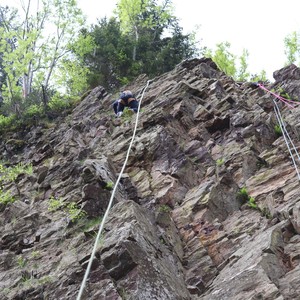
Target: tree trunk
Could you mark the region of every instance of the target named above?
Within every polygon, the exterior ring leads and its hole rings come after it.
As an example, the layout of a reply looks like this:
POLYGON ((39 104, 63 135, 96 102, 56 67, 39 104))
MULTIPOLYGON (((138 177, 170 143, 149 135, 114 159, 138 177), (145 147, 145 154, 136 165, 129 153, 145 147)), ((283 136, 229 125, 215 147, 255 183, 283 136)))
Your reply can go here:
POLYGON ((134 26, 135 28, 135 44, 133 50, 133 58, 132 56, 133 61, 136 61, 136 55, 138 40, 139 40, 138 29, 136 25, 134 26))

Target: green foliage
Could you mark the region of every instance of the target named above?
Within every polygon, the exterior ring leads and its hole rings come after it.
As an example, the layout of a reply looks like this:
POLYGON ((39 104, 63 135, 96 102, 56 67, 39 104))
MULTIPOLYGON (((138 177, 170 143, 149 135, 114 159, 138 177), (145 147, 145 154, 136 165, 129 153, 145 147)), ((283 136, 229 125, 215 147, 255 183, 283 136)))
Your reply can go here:
POLYGON ((15 201, 15 198, 12 196, 10 191, 4 191, 3 186, 10 183, 15 181, 17 177, 21 174, 32 174, 33 172, 32 166, 31 164, 27 165, 21 164, 21 163, 13 167, 5 167, 4 165, 0 164, 0 203, 4 205, 6 205, 15 201))
POLYGON ((250 74, 247 69, 248 69, 248 65, 247 61, 249 56, 249 54, 248 50, 244 49, 242 54, 239 58, 240 64, 239 64, 240 66, 235 75, 236 80, 241 81, 245 81, 249 79, 250 75, 250 74))
POLYGON ((90 33, 95 43, 95 48, 89 54, 85 55, 85 63, 89 66, 90 72, 88 76, 90 86, 102 85, 106 88, 112 90, 121 85, 125 84, 142 73, 146 73, 150 78, 170 70, 184 59, 193 57, 197 52, 193 35, 184 35, 181 28, 178 23, 178 19, 173 14, 171 1, 165 0, 161 5, 155 0, 149 0, 145 1, 139 0, 120 0, 116 12, 116 17, 108 19, 105 18, 98 21, 98 24, 92 27, 90 33))
POLYGON ((204 54, 206 57, 210 57, 217 65, 220 70, 223 71, 226 75, 234 77, 237 72, 235 64, 236 56, 231 53, 230 50, 230 46, 231 46, 229 42, 222 42, 224 43, 217 44, 215 52, 213 54, 212 50, 209 49, 208 48, 204 54))
POLYGON ((35 104, 33 104, 28 107, 28 108, 25 109, 24 116, 25 118, 29 118, 30 119, 34 117, 40 117, 44 114, 44 110, 42 105, 35 104))
POLYGON ((62 198, 56 198, 53 196, 51 196, 48 201, 48 211, 53 212, 53 211, 57 211, 59 209, 64 206, 64 204, 62 198))
MULTIPOLYGON (((75 94, 82 91, 83 87, 86 87, 86 69, 80 58, 85 52, 91 50, 92 44, 87 40, 82 39, 75 40, 80 28, 84 23, 84 19, 81 11, 77 6, 77 2, 73 0, 41 0, 39 5, 34 5, 33 1, 28 1, 22 5, 23 13, 20 17, 16 11, 11 11, 1 8, 0 37, 0 56, 1 75, 0 76, 0 91, 4 99, 4 104, 6 108, 6 113, 11 113, 14 111, 19 115, 26 108, 32 104, 40 105, 41 103, 46 106, 47 98, 44 94, 46 94, 51 83, 61 90, 70 91, 70 87, 75 94), (43 97, 35 97, 35 103, 26 104, 30 101, 30 96, 33 92, 42 95, 41 89, 42 85, 44 87, 43 92, 43 97), (64 80, 57 80, 60 75, 64 80), (77 55, 70 54, 76 50, 77 55), (72 46, 76 40, 76 47, 72 46)), ((31 108, 26 112, 30 115, 40 113, 39 107, 31 108)))
POLYGON ((23 274, 22 272, 21 281, 24 283, 26 283, 31 280, 31 276, 28 272, 24 272, 23 274))
POLYGON ((171 209, 168 205, 164 204, 162 205, 160 205, 158 209, 159 212, 164 213, 168 213, 172 210, 171 209))
POLYGON ((9 203, 13 203, 15 201, 14 196, 13 198, 10 191, 3 191, 3 190, 0 186, 0 204, 7 205, 9 203))
POLYGON ((224 164, 225 160, 224 158, 220 158, 222 159, 217 159, 216 163, 218 167, 219 166, 222 166, 224 164))
POLYGON ((299 60, 300 51, 300 47, 298 39, 298 35, 296 31, 295 31, 285 37, 284 39, 284 43, 285 49, 284 51, 287 58, 286 66, 293 63, 296 63, 298 57, 299 60))
POLYGON ((125 107, 123 111, 122 118, 123 121, 127 122, 131 120, 133 115, 134 115, 134 112, 127 107, 125 107))
POLYGON ((65 109, 70 107, 70 101, 68 97, 65 97, 58 93, 55 93, 51 99, 48 104, 48 106, 52 112, 59 112, 65 109))
POLYGON ((227 75, 232 77, 238 81, 247 81, 250 77, 252 81, 266 81, 266 73, 263 69, 259 75, 253 75, 249 73, 248 68, 248 64, 247 59, 248 61, 249 53, 247 49, 243 49, 242 55, 238 57, 232 53, 230 49, 231 45, 229 42, 223 42, 216 45, 216 49, 214 52, 210 49, 205 49, 204 56, 211 58, 215 62, 219 69, 227 75))
POLYGON ((31 254, 31 258, 36 259, 40 257, 41 255, 40 251, 32 251, 31 254))
POLYGON ((256 209, 258 208, 256 202, 255 203, 255 198, 253 197, 249 197, 247 205, 251 208, 256 209))
POLYGON ((239 200, 243 203, 246 203, 249 199, 249 197, 246 187, 242 187, 239 191, 237 196, 239 200))
POLYGON ((27 260, 25 259, 21 256, 20 255, 17 259, 17 264, 20 268, 24 268, 27 264, 27 260))
POLYGON ((276 124, 274 127, 274 130, 277 137, 283 136, 282 135, 282 131, 280 125, 276 124))
POLYGON ((72 202, 67 205, 67 209, 66 210, 71 221, 76 221, 80 219, 81 219, 86 216, 86 212, 80 209, 76 203, 74 202, 72 202))
POLYGON ((267 81, 267 77, 266 72, 267 71, 263 70, 258 74, 252 74, 250 77, 250 81, 254 82, 258 82, 260 81, 264 82, 267 81))
POLYGON ((266 207, 262 207, 264 208, 260 209, 262 215, 266 217, 267 219, 271 219, 272 217, 272 216, 269 209, 266 207))
POLYGON ((109 190, 113 190, 114 184, 113 182, 107 182, 105 186, 105 189, 109 190))
POLYGON ((85 217, 86 216, 86 212, 82 210, 81 210, 75 202, 71 202, 66 205, 64 203, 62 199, 63 198, 58 198, 51 196, 48 201, 48 211, 52 212, 62 209, 64 213, 66 213, 68 217, 71 221, 77 221, 85 217))
POLYGON ((277 93, 282 97, 286 99, 292 100, 291 99, 291 98, 289 94, 281 87, 280 86, 277 90, 277 93))
POLYGON ((15 115, 11 115, 6 117, 7 116, 0 115, 0 131, 2 132, 7 130, 7 129, 12 127, 16 119, 16 116, 15 115))
POLYGON ((20 163, 13 167, 6 167, 1 164, 0 165, 0 176, 1 174, 0 180, 0 184, 4 183, 8 183, 14 181, 17 177, 18 175, 23 174, 27 174, 31 175, 33 172, 33 168, 31 164, 25 165, 27 164, 24 164, 20 163))
POLYGON ((251 208, 256 209, 260 211, 259 207, 257 206, 255 198, 250 196, 249 195, 247 191, 246 187, 244 187, 240 189, 237 196, 239 200, 243 203, 247 203, 247 206, 251 208))

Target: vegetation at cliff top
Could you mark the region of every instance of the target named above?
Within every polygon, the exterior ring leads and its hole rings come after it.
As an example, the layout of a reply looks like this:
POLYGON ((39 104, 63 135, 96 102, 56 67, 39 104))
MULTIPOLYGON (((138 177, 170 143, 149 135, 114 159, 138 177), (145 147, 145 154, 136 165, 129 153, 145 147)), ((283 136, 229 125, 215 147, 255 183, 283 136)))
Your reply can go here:
MULTIPOLYGON (((75 0, 40 0, 40 5, 37 9, 32 2, 28 0, 19 2, 21 9, 0 5, 0 129, 4 130, 16 122, 42 118, 54 112, 59 114, 76 104, 82 94, 89 89, 99 85, 103 86, 110 92, 131 81, 139 75, 145 73, 151 78, 171 70, 184 59, 200 56, 210 57, 223 72, 237 80, 265 80, 265 73, 251 75, 247 70, 248 52, 245 48, 239 57, 231 53, 229 42, 224 41, 213 51, 200 44, 195 38, 195 33, 184 34, 178 19, 175 15, 172 0, 135 0, 120 0, 112 17, 101 19, 89 28, 85 24, 85 19, 75 0)), ((287 63, 296 63, 300 56, 300 49, 297 32, 292 32, 285 40, 287 63)))

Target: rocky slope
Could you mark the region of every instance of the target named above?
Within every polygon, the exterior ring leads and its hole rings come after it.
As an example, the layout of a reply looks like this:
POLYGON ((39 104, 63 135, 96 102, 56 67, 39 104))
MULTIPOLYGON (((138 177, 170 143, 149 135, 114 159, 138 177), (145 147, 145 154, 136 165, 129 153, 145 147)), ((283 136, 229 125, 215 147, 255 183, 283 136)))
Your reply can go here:
MULTIPOLYGON (((220 72, 210 59, 196 59, 183 62, 172 71, 154 79, 146 90, 142 103, 142 109, 133 148, 100 240, 83 299, 171 299, 277 299, 298 299, 300 292, 300 221, 299 180, 284 140, 274 129, 277 123, 273 110, 272 96, 250 83, 237 83, 220 72)), ((100 222, 111 196, 111 187, 121 170, 134 127, 135 115, 115 119, 110 106, 117 96, 109 94, 101 87, 97 87, 86 96, 70 115, 51 124, 39 124, 22 132, 4 134, 0 143, 1 163, 7 169, 21 164, 32 167, 32 172, 19 172, 16 178, 1 180, 2 194, 9 191, 15 202, 0 205, 0 299, 76 299, 100 222)), ((285 90, 293 99, 300 99, 300 70, 292 65, 274 73, 275 82, 271 88, 285 90)), ((290 135, 297 147, 299 143, 300 128, 298 122, 299 108, 292 109, 278 102, 290 135)), ((146 76, 142 76, 126 87, 139 96, 147 82, 146 76)))

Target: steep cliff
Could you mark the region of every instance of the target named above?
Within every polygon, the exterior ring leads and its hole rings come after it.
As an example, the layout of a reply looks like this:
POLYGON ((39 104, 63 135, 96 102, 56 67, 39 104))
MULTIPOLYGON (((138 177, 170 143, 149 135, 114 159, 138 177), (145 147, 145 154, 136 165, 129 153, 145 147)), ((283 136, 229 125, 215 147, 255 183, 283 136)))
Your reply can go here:
MULTIPOLYGON (((145 92, 141 107, 141 113, 132 150, 97 249, 83 299, 180 299, 298 299, 300 292, 300 221, 299 180, 283 136, 276 130, 277 122, 273 109, 272 96, 251 83, 237 83, 219 71, 210 59, 196 59, 183 62, 172 71, 154 79, 145 92)), ((70 115, 48 124, 42 123, 18 133, 5 133, 0 142, 2 195, 9 195, 7 203, 0 204, 0 299, 76 299, 100 223, 110 198, 112 187, 122 167, 131 138, 136 116, 114 117, 111 105, 118 95, 110 95, 101 87, 97 87, 85 97, 70 115), (4 178, 5 170, 13 170, 17 166, 32 166, 32 172, 19 171, 15 177, 4 178)), ((292 65, 274 73, 275 82, 271 88, 283 90, 293 99, 300 99, 300 70, 292 65)), ((288 131, 297 148, 299 144, 300 128, 298 122, 299 108, 292 109, 277 100, 288 131)), ((141 75, 136 81, 126 87, 139 96, 149 79, 141 75)))

